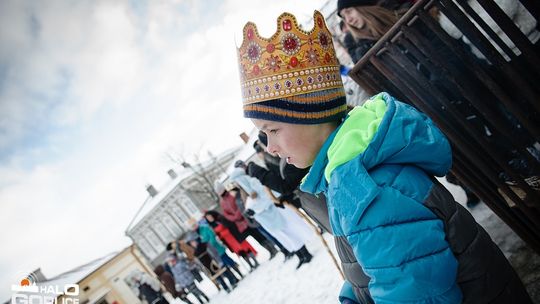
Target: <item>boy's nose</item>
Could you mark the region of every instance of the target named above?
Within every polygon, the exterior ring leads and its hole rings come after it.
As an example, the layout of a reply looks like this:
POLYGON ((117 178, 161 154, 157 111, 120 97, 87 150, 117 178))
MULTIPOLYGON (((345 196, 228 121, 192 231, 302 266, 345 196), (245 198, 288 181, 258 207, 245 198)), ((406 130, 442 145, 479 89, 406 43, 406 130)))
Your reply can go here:
POLYGON ((268 139, 267 152, 273 155, 278 155, 279 152, 276 145, 275 146, 272 140, 268 139))

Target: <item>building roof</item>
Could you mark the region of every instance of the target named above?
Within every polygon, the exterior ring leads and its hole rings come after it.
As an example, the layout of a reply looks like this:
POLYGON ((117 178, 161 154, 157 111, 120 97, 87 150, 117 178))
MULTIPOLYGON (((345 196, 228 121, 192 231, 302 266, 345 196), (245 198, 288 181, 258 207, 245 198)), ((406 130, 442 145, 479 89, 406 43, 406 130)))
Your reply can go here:
MULTIPOLYGON (((173 169, 177 175, 177 177, 173 179, 169 179, 166 183, 159 188, 156 188, 157 192, 157 195, 153 197, 149 195, 145 200, 143 204, 129 225, 126 229, 126 232, 136 227, 139 222, 148 214, 150 214, 152 210, 158 206, 162 200, 166 198, 178 185, 186 179, 190 177, 194 174, 192 170, 181 167, 173 168, 173 169)), ((241 148, 235 147, 224 151, 215 158, 220 159, 223 157, 232 153, 236 153, 241 148)), ((206 168, 214 163, 214 159, 210 159, 199 165, 206 168)), ((200 168, 198 164, 197 166, 199 168, 200 168)))
POLYGON ((35 285, 42 286, 64 286, 68 284, 77 284, 79 283, 90 275, 129 247, 121 251, 117 252, 113 252, 106 255, 102 257, 80 266, 65 272, 47 280, 42 282, 39 282, 35 285))
POLYGON ((183 168, 174 171, 177 173, 177 177, 173 179, 169 179, 162 187, 156 189, 158 194, 153 197, 148 195, 140 208, 137 212, 129 225, 126 229, 126 232, 130 230, 134 227, 162 201, 166 197, 185 179, 193 174, 192 171, 183 168))

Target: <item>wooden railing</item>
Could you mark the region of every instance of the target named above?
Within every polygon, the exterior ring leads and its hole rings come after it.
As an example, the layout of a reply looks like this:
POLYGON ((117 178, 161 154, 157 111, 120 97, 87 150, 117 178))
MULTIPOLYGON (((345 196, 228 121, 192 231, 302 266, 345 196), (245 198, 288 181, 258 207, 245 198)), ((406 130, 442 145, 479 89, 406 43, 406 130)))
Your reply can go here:
MULTIPOLYGON (((462 183, 476 194, 526 242, 540 254, 540 191, 533 186, 534 178, 540 171, 540 163, 534 153, 540 146, 540 41, 535 45, 492 0, 477 0, 519 51, 519 56, 501 38, 465 1, 439 0, 419 0, 354 67, 349 75, 367 91, 371 93, 386 91, 402 101, 409 103, 430 116, 452 142, 454 161, 452 171, 462 183), (437 13, 443 13, 486 59, 479 59, 462 39, 453 39, 440 25, 437 13)), ((540 16, 540 1, 521 0, 522 4, 537 21, 540 16)))

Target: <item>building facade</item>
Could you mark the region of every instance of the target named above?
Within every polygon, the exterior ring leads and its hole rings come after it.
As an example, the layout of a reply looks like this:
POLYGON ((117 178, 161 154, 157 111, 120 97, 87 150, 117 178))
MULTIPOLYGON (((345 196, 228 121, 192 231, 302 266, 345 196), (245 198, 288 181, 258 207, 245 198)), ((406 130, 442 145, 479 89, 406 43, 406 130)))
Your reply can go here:
POLYGON ((219 176, 224 174, 224 168, 227 168, 234 158, 239 149, 232 149, 201 164, 195 165, 183 164, 182 168, 178 170, 178 174, 172 169, 168 172, 170 179, 163 187, 157 189, 150 185, 147 188, 149 195, 141 208, 127 229, 126 234, 140 250, 146 259, 153 265, 162 263, 166 254, 166 245, 170 242, 179 238, 190 229, 188 223, 190 219, 200 219, 204 211, 216 208, 219 202, 217 196, 213 190, 213 183, 219 176))

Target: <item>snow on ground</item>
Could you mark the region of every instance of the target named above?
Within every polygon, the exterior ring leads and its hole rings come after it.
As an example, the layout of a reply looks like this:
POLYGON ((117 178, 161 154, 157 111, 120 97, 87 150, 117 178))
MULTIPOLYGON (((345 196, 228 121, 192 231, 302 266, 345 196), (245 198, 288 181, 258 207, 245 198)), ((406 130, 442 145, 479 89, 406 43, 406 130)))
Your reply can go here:
MULTIPOLYGON (((314 233, 312 238, 307 242, 307 248, 314 256, 313 260, 299 269, 295 269, 298 261, 296 257, 284 262, 283 254, 279 254, 273 259, 268 261, 268 253, 253 240, 249 241, 259 252, 260 267, 251 273, 248 273, 246 265, 241 262, 243 274, 247 274, 235 290, 228 294, 224 291, 218 291, 210 281, 204 280, 200 286, 203 291, 211 298, 210 303, 217 304, 233 303, 238 304, 271 304, 278 303, 282 304, 315 303, 338 303, 337 297, 342 283, 340 275, 319 238, 314 233)), ((534 302, 540 304, 540 257, 525 245, 523 241, 484 204, 480 203, 470 210, 477 221, 483 226, 509 259, 524 282, 534 302)), ((465 206, 466 195, 460 187, 447 183, 445 179, 439 180, 450 190, 458 202, 465 206)), ((324 237, 337 259, 333 240, 329 234, 325 232, 324 237)), ((171 303, 177 304, 184 303, 178 300, 171 303)), ((197 303, 193 297, 192 302, 197 303)))
MULTIPOLYGON (((229 294, 222 290, 218 291, 210 281, 205 279, 199 287, 209 296, 212 304, 232 303, 237 304, 251 304, 255 303, 262 304, 278 303, 282 304, 315 303, 337 303, 337 298, 342 282, 340 275, 319 238, 314 233, 312 238, 307 243, 307 248, 314 256, 311 262, 296 270, 298 260, 296 256, 284 262, 284 256, 279 252, 272 260, 268 260, 269 256, 267 251, 258 245, 256 241, 249 239, 259 253, 258 258, 260 266, 250 274, 247 270, 247 264, 241 262, 242 267, 241 271, 246 274, 235 289, 229 294)), ((332 238, 329 234, 325 232, 325 238, 328 244, 337 256, 332 238)), ((184 303, 178 301, 173 303, 184 303)), ((193 299, 193 303, 198 303, 193 299)))

